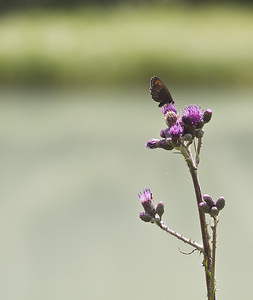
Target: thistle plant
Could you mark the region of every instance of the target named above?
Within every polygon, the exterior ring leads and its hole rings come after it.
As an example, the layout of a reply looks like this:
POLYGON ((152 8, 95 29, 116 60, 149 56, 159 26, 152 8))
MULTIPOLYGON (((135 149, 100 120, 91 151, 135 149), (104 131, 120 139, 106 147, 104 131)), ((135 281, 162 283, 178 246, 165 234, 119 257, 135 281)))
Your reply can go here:
POLYGON ((198 244, 192 239, 186 237, 170 228, 161 220, 164 213, 164 202, 159 202, 155 205, 153 201, 153 196, 149 188, 144 189, 138 196, 144 209, 139 216, 142 221, 155 224, 160 228, 193 248, 193 251, 197 251, 201 253, 203 257, 202 263, 205 272, 206 286, 208 300, 216 300, 216 289, 215 268, 217 241, 217 227, 219 220, 220 211, 224 208, 225 204, 224 197, 219 197, 215 202, 209 194, 202 195, 198 177, 198 168, 200 161, 200 154, 204 133, 204 126, 211 120, 212 114, 212 109, 203 109, 195 104, 186 106, 179 115, 175 103, 167 88, 160 79, 154 76, 151 80, 151 86, 150 90, 153 100, 158 102, 164 117, 166 128, 160 131, 160 139, 152 139, 147 141, 145 146, 149 149, 155 149, 160 148, 169 151, 178 151, 184 158, 192 179, 196 199, 202 239, 202 244, 198 244))

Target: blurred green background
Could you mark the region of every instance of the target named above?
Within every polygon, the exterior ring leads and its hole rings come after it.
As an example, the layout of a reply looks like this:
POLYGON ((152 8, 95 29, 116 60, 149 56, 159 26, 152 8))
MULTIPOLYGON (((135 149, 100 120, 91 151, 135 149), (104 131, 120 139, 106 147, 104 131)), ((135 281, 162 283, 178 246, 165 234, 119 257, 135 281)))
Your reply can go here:
POLYGON ((218 231, 217 275, 218 285, 217 299, 236 299, 251 296, 251 268, 250 251, 253 246, 251 216, 252 153, 253 65, 253 11, 250 3, 228 5, 225 0, 222 4, 194 1, 139 1, 135 2, 113 1, 109 4, 102 1, 87 4, 81 1, 51 1, 0 1, 0 119, 1 235, 1 300, 36 299, 111 299, 206 299, 206 292, 201 257, 196 253, 189 256, 179 253, 178 246, 183 252, 192 251, 188 246, 169 236, 154 226, 141 222, 137 216, 142 209, 136 193, 150 186, 156 202, 165 201, 165 221, 171 228, 200 243, 200 233, 197 212, 191 180, 182 157, 166 151, 148 151, 144 146, 146 140, 159 137, 159 132, 164 126, 162 114, 149 95, 149 79, 156 74, 167 84, 180 111, 186 105, 194 103, 213 110, 213 120, 206 126, 199 173, 203 193, 208 193, 217 199, 221 194, 227 199, 226 208, 222 211, 218 231))

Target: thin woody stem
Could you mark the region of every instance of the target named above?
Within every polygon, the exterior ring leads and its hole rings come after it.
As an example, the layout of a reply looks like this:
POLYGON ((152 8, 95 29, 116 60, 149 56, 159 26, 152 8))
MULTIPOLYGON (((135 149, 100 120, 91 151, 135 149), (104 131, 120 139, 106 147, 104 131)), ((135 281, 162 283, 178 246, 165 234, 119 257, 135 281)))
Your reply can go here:
MULTIPOLYGON (((201 228, 202 238, 204 249, 204 256, 207 264, 207 268, 210 272, 211 270, 211 253, 209 241, 209 236, 206 223, 205 215, 202 211, 198 209, 201 228)), ((198 182, 197 173, 196 169, 190 164, 188 162, 188 165, 192 178, 195 191, 197 203, 199 205, 202 201, 202 196, 199 184, 198 182)), ((206 271, 206 280, 208 295, 210 294, 211 284, 211 279, 208 273, 206 271)))
POLYGON ((199 205, 202 201, 202 195, 197 175, 197 170, 192 159, 192 157, 189 150, 185 148, 181 148, 181 152, 185 158, 191 175, 194 187, 197 203, 201 230, 203 245, 203 250, 205 266, 206 285, 207 287, 208 299, 213 300, 215 300, 215 291, 213 294, 213 298, 211 291, 214 290, 213 287, 213 282, 211 277, 210 274, 212 274, 212 267, 211 250, 209 241, 210 239, 208 231, 206 222, 205 215, 199 208, 199 205))
POLYGON ((203 252, 203 246, 200 245, 194 241, 190 239, 185 237, 182 235, 178 233, 166 226, 164 222, 159 219, 161 218, 156 218, 155 222, 161 229, 174 236, 185 243, 186 243, 198 250, 198 251, 203 252))
POLYGON ((213 284, 213 295, 215 292, 215 268, 216 256, 217 240, 217 229, 218 221, 217 217, 214 217, 214 223, 212 227, 213 234, 212 241, 212 274, 214 283, 213 284))
POLYGON ((202 144, 202 137, 200 137, 199 139, 198 137, 198 142, 196 150, 195 148, 196 152, 195 163, 196 167, 197 167, 200 161, 200 152, 202 144))

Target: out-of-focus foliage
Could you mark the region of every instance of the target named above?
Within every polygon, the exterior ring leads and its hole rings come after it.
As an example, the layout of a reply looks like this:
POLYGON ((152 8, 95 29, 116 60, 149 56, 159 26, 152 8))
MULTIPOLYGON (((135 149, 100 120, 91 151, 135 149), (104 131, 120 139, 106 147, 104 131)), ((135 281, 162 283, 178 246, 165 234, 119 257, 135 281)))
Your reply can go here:
POLYGON ((245 3, 250 4, 253 2, 250 0, 91 0, 93 1, 87 0, 9 0, 11 1, 5 0, 0 0, 0 8, 11 9, 19 8, 40 7, 73 7, 77 5, 103 5, 126 4, 132 3, 137 4, 144 4, 153 3, 158 4, 185 3, 189 5, 196 4, 202 4, 227 3, 231 4, 232 3, 238 3, 240 4, 245 3))
POLYGON ((43 83, 79 85, 118 84, 137 84, 148 81, 154 74, 176 83, 219 84, 251 84, 253 80, 253 41, 252 37, 253 27, 253 11, 249 9, 236 7, 206 7, 194 8, 183 6, 141 6, 137 7, 125 6, 114 6, 106 9, 102 8, 89 8, 85 7, 72 10, 33 10, 9 13, 0 18, 0 83, 43 83))

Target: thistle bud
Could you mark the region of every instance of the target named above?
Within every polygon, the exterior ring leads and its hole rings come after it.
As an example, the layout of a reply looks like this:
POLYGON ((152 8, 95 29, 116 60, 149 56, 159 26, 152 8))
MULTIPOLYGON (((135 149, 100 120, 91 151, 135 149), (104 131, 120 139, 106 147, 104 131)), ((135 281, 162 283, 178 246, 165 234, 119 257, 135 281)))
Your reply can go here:
POLYGON ((213 206, 210 211, 210 215, 213 217, 216 217, 219 213, 219 211, 217 207, 215 206, 213 206))
POLYGON ((153 218, 147 213, 145 212, 141 212, 139 215, 140 219, 145 222, 151 222, 153 218))
POLYGON ((196 130, 195 133, 196 133, 196 137, 199 138, 203 137, 204 133, 204 131, 202 130, 196 130))
POLYGON ((178 118, 176 113, 173 111, 168 111, 165 116, 165 122, 168 127, 170 127, 176 123, 177 119, 178 118))
POLYGON ((171 150, 175 147, 169 142, 171 141, 164 139, 162 140, 160 140, 158 144, 160 146, 158 147, 166 150, 171 150))
POLYGON ((193 139, 193 138, 192 134, 188 133, 187 133, 183 135, 183 140, 186 141, 192 141, 193 139))
POLYGON ((204 111, 203 118, 204 123, 208 123, 211 119, 212 115, 212 110, 211 109, 207 109, 204 111))
POLYGON ((213 200, 210 195, 206 194, 204 196, 203 194, 203 199, 210 207, 211 209, 214 205, 215 207, 215 202, 213 200))
POLYGON ((223 209, 225 206, 225 201, 224 197, 219 197, 217 201, 216 202, 216 207, 217 207, 219 211, 223 209))
POLYGON ((159 202, 156 207, 156 213, 159 215, 160 219, 164 213, 164 203, 163 202, 159 202))
POLYGON ((162 138, 166 138, 166 131, 167 130, 163 129, 161 130, 160 131, 160 137, 162 138))
POLYGON ((147 148, 151 149, 155 149, 159 147, 159 140, 155 139, 150 139, 152 140, 148 140, 145 145, 147 148))
POLYGON ((199 121, 196 125, 196 128, 200 129, 203 128, 204 124, 205 124, 203 120, 199 121))
POLYGON ((209 213, 211 209, 209 205, 207 203, 203 202, 202 201, 199 205, 199 209, 204 213, 209 213))

